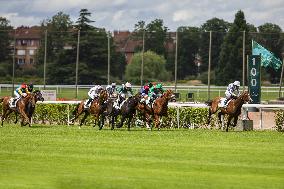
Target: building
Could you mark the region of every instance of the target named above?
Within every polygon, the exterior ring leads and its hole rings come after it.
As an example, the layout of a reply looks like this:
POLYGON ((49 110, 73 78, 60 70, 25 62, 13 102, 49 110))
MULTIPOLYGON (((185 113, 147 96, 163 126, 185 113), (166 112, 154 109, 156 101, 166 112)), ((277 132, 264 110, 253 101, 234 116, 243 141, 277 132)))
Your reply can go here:
MULTIPOLYGON (((135 35, 135 33, 128 31, 114 31, 114 37, 113 35, 114 41, 115 46, 116 44, 116 51, 119 52, 123 53, 125 55, 127 63, 128 64, 130 63, 135 52, 141 51, 143 44, 143 39, 141 36, 140 38, 135 35)), ((168 35, 168 39, 166 43, 165 42, 165 47, 168 54, 171 54, 175 52, 175 44, 176 32, 168 32, 167 35, 168 35)))
POLYGON ((114 43, 116 47, 116 52, 119 52, 124 54, 126 59, 127 64, 129 64, 131 61, 136 49, 140 47, 141 49, 142 47, 143 40, 134 38, 134 34, 129 31, 114 31, 113 35, 114 43))
POLYGON ((15 56, 15 62, 19 65, 32 65, 36 63, 36 54, 40 46, 41 34, 41 29, 39 26, 27 27, 22 26, 17 28, 16 27, 16 31, 11 33, 13 39, 15 37, 16 42, 15 51, 16 49, 15 56))

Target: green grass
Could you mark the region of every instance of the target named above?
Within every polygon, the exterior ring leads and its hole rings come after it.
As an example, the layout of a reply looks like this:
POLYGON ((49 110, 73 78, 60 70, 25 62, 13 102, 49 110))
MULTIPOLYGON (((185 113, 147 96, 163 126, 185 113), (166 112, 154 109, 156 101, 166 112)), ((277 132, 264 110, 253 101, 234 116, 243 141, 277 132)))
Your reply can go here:
POLYGON ((227 133, 214 130, 173 130, 149 131, 138 128, 134 128, 129 132, 124 128, 111 131, 105 128, 101 131, 95 128, 85 126, 80 129, 74 126, 70 127, 64 126, 34 126, 30 128, 26 127, 22 128, 17 125, 7 125, 0 129, 0 188, 8 189, 13 188, 42 188, 64 188, 68 189, 87 188, 177 188, 257 188, 284 188, 284 138, 283 133, 273 131, 231 132, 227 133))

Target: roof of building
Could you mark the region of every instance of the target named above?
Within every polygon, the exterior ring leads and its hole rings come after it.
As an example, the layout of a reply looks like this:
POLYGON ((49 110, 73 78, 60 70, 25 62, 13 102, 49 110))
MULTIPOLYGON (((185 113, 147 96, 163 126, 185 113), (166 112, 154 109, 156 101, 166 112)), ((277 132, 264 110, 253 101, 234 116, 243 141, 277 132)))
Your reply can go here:
POLYGON ((14 34, 15 35, 16 39, 40 39, 42 36, 42 31, 40 26, 36 26, 28 27, 22 26, 17 28, 16 29, 16 35, 13 33, 15 32, 11 32, 11 34, 14 38, 14 34))

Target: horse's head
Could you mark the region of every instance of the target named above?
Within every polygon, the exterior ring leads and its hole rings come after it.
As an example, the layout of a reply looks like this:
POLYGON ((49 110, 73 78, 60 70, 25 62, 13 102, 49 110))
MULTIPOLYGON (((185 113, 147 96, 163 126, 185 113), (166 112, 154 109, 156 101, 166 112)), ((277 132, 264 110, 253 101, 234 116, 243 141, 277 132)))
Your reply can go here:
POLYGON ((107 102, 108 96, 107 90, 104 90, 104 89, 100 91, 99 96, 99 101, 102 103, 104 103, 106 100, 107 102))
POLYGON ((250 96, 249 92, 246 90, 240 95, 240 98, 245 102, 252 102, 253 101, 250 96))
POLYGON ((168 101, 175 101, 175 96, 172 90, 168 89, 163 95, 166 99, 168 101))
POLYGON ((27 96, 23 98, 22 99, 25 105, 25 106, 29 104, 32 108, 34 108, 36 104, 36 102, 37 102, 34 94, 32 93, 28 94, 27 95, 27 96))
POLYGON ((41 92, 38 90, 37 90, 33 92, 33 94, 35 98, 36 101, 44 101, 44 99, 41 92))
POLYGON ((134 98, 139 101, 141 100, 142 96, 143 95, 139 92, 136 94, 135 94, 134 98))
POLYGON ((142 96, 140 92, 139 92, 133 96, 129 98, 128 97, 127 103, 131 106, 137 106, 138 104, 141 100, 142 96))

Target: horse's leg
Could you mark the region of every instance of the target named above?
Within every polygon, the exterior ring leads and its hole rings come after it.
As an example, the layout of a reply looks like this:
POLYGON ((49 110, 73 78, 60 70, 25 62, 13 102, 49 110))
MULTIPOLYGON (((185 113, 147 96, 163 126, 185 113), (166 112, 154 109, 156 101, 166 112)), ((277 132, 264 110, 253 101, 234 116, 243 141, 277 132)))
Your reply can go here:
POLYGON ((128 131, 130 131, 130 127, 132 119, 132 117, 129 117, 128 120, 128 131))
POLYGON ((238 119, 238 116, 235 116, 234 118, 234 122, 233 127, 236 127, 238 119))
POLYGON ((111 130, 115 129, 114 128, 114 115, 111 115, 110 119, 111 117, 111 130))
POLYGON ((222 112, 218 112, 218 119, 220 124, 222 124, 222 117, 223 113, 222 112))
POLYGON ((209 111, 207 123, 207 126, 209 126, 211 119, 211 114, 212 116, 211 109, 211 108, 208 109, 209 111))
POLYGON ((95 116, 95 122, 93 126, 94 127, 98 124, 99 126, 100 121, 99 123, 99 118, 96 114, 95 116))
POLYGON ((121 128, 123 125, 125 118, 125 117, 126 116, 122 115, 120 124, 116 127, 119 128, 121 128))
POLYGON ((228 128, 229 128, 232 117, 230 116, 229 115, 228 120, 226 130, 226 132, 228 132, 228 128))
POLYGON ((16 124, 18 120, 18 114, 19 113, 15 112, 15 119, 14 124, 16 124))
POLYGON ((155 125, 156 129, 157 127, 159 131, 160 129, 159 122, 160 120, 158 119, 160 119, 158 115, 154 115, 155 125))
POLYGON ((26 126, 28 123, 30 128, 30 120, 26 112, 25 113, 25 109, 24 108, 26 107, 19 107, 19 113, 21 114, 22 118, 21 126, 26 126))
POLYGON ((1 127, 3 127, 3 123, 10 113, 8 112, 11 110, 7 109, 9 110, 3 110, 3 114, 1 120, 1 127))
POLYGON ((76 110, 75 114, 75 118, 74 116, 70 121, 71 124, 73 124, 76 119, 84 112, 83 110, 85 109, 80 107, 82 107, 81 103, 76 110))
POLYGON ((21 115, 21 124, 20 122, 22 128, 24 125, 25 127, 24 122, 24 117, 25 116, 21 115))
POLYGON ((116 115, 112 115, 112 120, 111 118, 112 122, 112 129, 114 129, 115 124, 117 121, 117 115, 115 114, 116 115))
POLYGON ((9 116, 8 115, 13 111, 9 109, 7 110, 6 108, 6 112, 4 109, 3 112, 4 112, 1 119, 1 127, 3 127, 3 124, 4 120, 7 120, 5 119, 9 116))
POLYGON ((99 130, 101 130, 102 129, 104 125, 104 119, 106 118, 102 115, 100 115, 99 118, 100 119, 99 126, 99 130))
POLYGON ((81 127, 84 123, 89 114, 90 113, 85 111, 84 117, 81 119, 79 126, 80 129, 81 127))
POLYGON ((152 130, 152 127, 150 125, 150 115, 149 114, 145 114, 145 116, 144 120, 146 124, 146 128, 150 130, 152 130))

